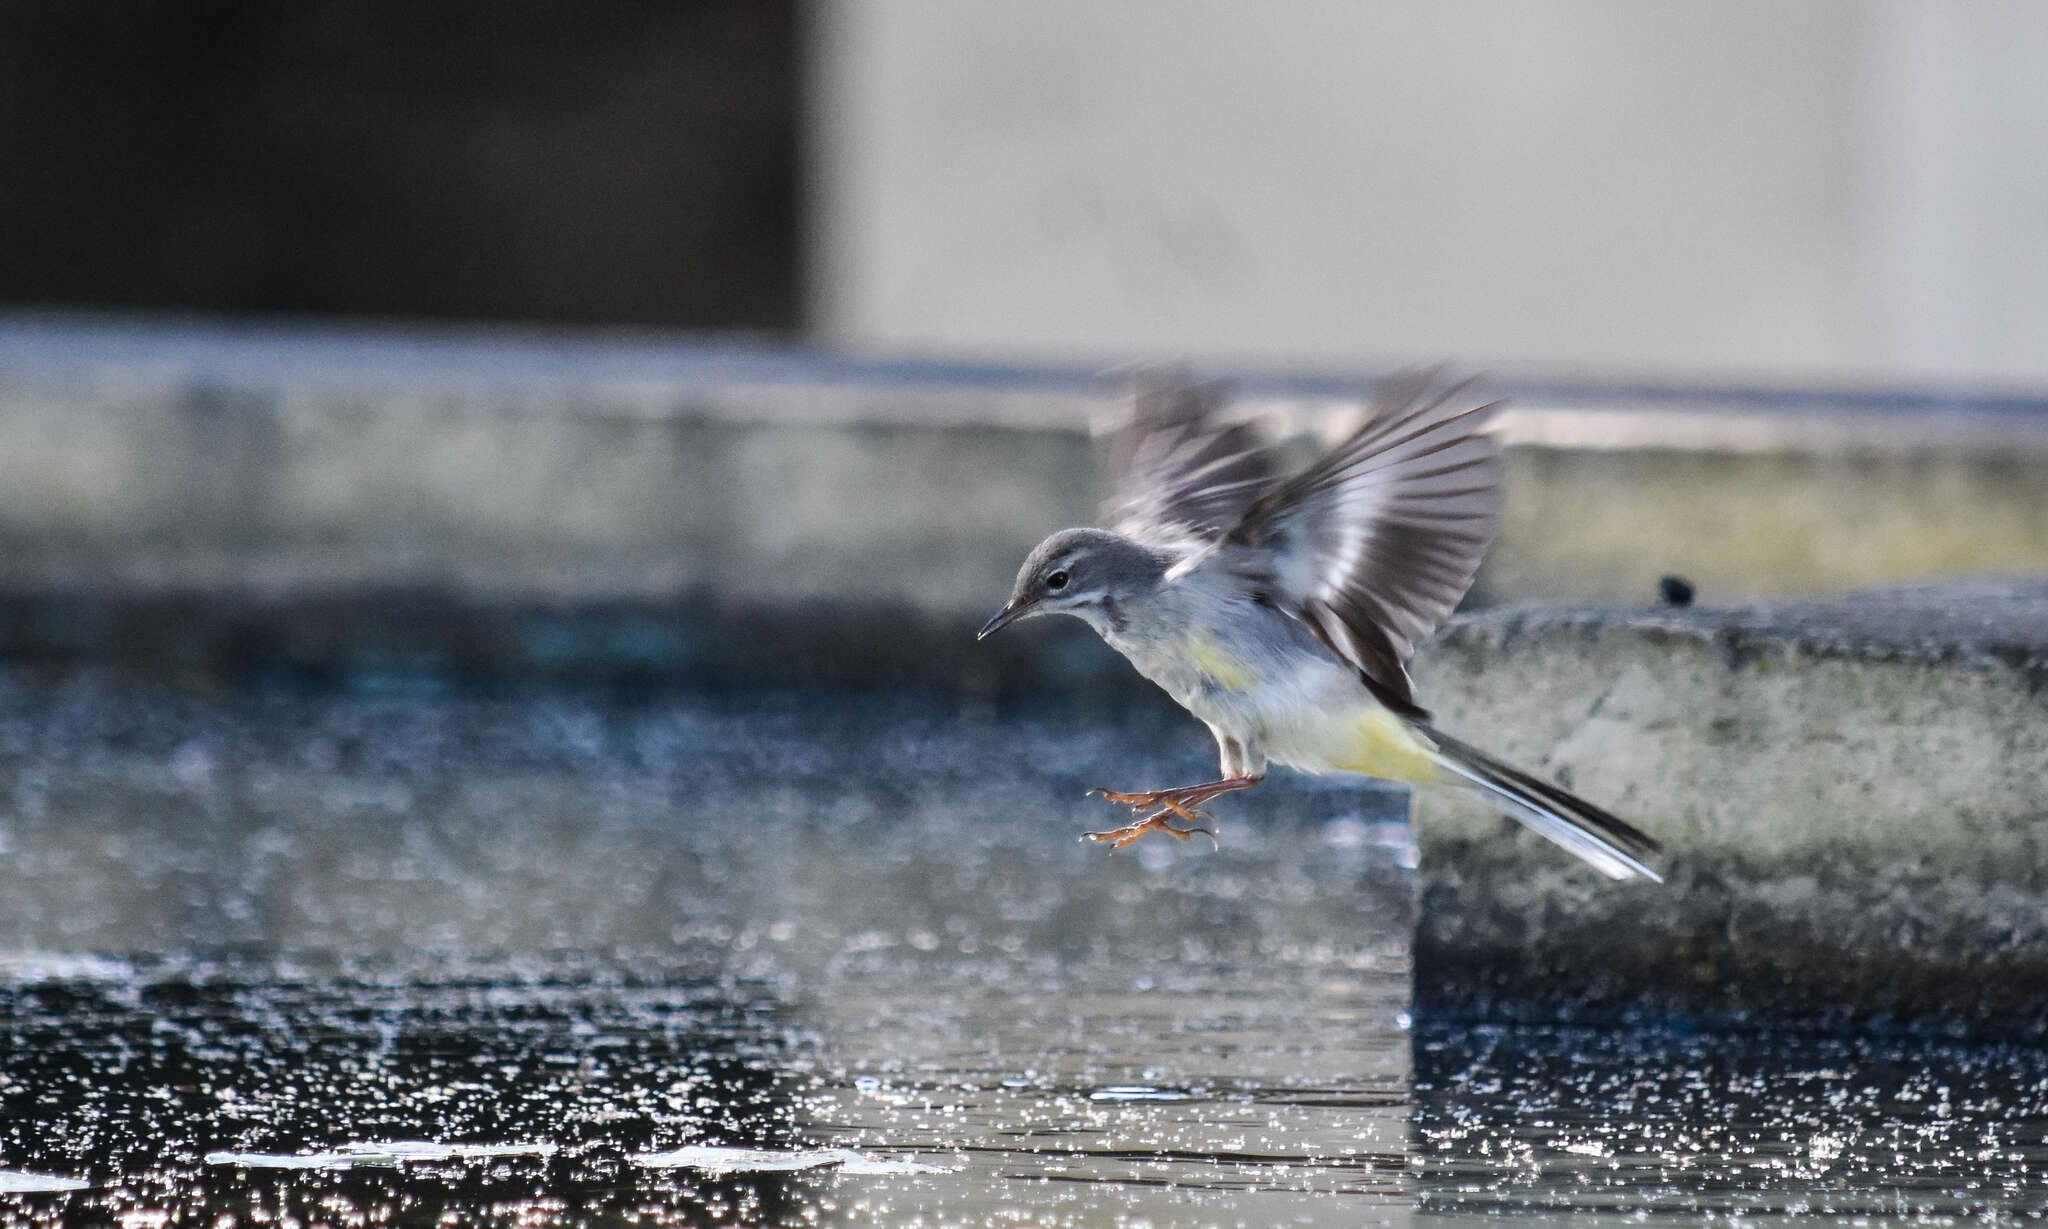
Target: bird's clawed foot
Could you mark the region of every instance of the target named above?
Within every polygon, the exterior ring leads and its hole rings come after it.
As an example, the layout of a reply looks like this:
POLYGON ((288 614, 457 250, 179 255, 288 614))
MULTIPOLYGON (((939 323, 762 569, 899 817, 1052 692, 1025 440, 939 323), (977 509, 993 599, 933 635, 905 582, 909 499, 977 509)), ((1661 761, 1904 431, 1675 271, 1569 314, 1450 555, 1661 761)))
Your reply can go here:
MULTIPOLYGON (((1216 839, 1214 830, 1199 823, 1207 816, 1198 811, 1163 805, 1131 824, 1115 829, 1085 832, 1082 839, 1111 843, 1114 848, 1124 848, 1151 832, 1158 831, 1184 841, 1198 833, 1209 837, 1214 846, 1216 839), (1185 826, 1174 822, 1175 815, 1187 820, 1185 826)), ((1110 797, 1110 790, 1093 791, 1110 797)), ((1120 801, 1112 796, 1111 801, 1120 801)))
POLYGON ((1138 793, 1125 793, 1102 788, 1090 790, 1089 794, 1099 794, 1109 802, 1130 807, 1137 818, 1135 822, 1120 828, 1084 833, 1084 839, 1110 843, 1115 848, 1123 848, 1157 830, 1184 842, 1198 832, 1216 842, 1216 832, 1202 822, 1211 818, 1199 808, 1221 794, 1255 785, 1258 778, 1238 777, 1190 786, 1138 793))

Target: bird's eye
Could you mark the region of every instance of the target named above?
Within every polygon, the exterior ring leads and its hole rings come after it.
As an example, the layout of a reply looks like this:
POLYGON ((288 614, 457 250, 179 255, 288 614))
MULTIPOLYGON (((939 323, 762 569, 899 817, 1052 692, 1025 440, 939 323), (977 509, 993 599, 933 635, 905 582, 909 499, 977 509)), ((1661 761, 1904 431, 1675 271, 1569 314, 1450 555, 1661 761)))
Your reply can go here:
POLYGON ((1069 574, 1064 570, 1059 570, 1051 573, 1045 578, 1045 584, 1048 590, 1055 592, 1063 591, 1069 583, 1069 574))

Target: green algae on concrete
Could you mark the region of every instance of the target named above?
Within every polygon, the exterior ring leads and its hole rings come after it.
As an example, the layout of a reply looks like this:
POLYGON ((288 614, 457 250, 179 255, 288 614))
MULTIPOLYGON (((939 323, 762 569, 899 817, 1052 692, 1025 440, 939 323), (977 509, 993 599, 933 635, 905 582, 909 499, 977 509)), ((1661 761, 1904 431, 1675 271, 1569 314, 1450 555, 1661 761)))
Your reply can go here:
POLYGON ((1648 601, 1662 575, 1680 574, 1697 584, 1703 599, 1718 603, 1834 593, 1938 576, 2048 570, 2048 449, 1929 439, 1904 449, 1807 445, 1758 451, 1664 446, 1621 448, 1511 447, 1500 531, 1478 583, 1493 600, 1648 601))

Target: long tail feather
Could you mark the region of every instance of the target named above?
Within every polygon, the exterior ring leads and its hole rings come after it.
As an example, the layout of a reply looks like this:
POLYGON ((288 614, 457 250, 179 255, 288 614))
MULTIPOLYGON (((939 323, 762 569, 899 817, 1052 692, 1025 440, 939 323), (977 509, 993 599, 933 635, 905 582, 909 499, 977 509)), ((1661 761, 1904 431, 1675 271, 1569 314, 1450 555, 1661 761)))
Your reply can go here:
POLYGON ((1418 728, 1437 745, 1439 761, 1446 770, 1478 788, 1515 818, 1583 860, 1611 879, 1623 880, 1640 876, 1662 883, 1662 874, 1650 864, 1662 851, 1656 841, 1610 813, 1558 787, 1538 779, 1452 737, 1418 723, 1418 728))

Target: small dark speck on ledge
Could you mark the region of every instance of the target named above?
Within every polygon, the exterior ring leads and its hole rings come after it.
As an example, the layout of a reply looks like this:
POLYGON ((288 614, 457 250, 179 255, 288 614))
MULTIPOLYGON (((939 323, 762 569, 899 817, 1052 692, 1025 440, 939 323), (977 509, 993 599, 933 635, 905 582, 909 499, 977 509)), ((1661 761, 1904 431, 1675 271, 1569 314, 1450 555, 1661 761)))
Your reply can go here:
POLYGON ((1690 607, 1694 599, 1695 591, 1693 584, 1684 578, 1676 575, 1667 575, 1660 579, 1658 586, 1660 597, 1664 604, 1676 608, 1690 607))

